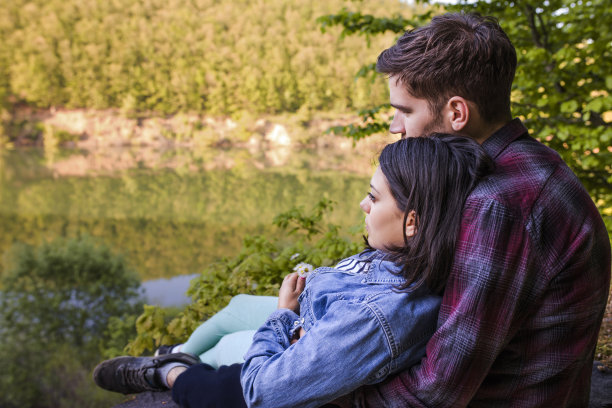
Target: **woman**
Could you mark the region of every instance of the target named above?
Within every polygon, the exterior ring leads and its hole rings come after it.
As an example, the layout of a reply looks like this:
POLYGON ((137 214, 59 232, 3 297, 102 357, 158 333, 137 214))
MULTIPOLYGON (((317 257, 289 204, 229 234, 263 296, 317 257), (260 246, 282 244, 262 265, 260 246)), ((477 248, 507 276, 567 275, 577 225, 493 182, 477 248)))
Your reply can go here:
MULTIPOLYGON (((249 407, 320 406, 346 394, 362 385, 380 382, 389 375, 419 361, 425 352, 425 345, 435 330, 440 297, 450 270, 456 237, 459 230, 463 203, 476 183, 491 170, 491 161, 476 143, 466 138, 437 134, 429 137, 404 139, 385 147, 379 158, 379 165, 371 181, 371 190, 360 205, 366 214, 367 248, 361 253, 342 261, 334 268, 319 268, 304 281, 294 273, 285 278, 279 293, 278 309, 271 314, 255 334, 242 366, 241 383, 245 401, 249 407)), ((93 376, 102 388, 126 392, 125 379, 134 375, 124 375, 125 359, 101 363, 93 376)), ((172 386, 167 365, 158 376, 166 386, 172 386)), ((184 362, 167 360, 177 368, 184 362)), ((186 403, 175 391, 175 400, 186 403)), ((223 392, 218 387, 209 393, 223 392)))

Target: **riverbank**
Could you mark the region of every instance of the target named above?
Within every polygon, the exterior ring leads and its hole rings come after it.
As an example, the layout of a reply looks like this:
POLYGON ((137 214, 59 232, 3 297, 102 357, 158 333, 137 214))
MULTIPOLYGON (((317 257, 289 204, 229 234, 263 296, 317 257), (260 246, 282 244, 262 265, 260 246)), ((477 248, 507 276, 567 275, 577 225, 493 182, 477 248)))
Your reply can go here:
MULTIPOLYGON (((317 147, 333 145, 339 147, 352 148, 353 140, 328 133, 328 129, 335 126, 345 126, 352 123, 359 123, 360 118, 353 114, 303 113, 255 117, 245 113, 237 118, 223 117, 212 117, 195 113, 158 116, 152 113, 134 115, 126 114, 119 110, 58 109, 37 110, 23 106, 15 110, 4 119, 4 143, 14 147, 33 146, 60 146, 91 150, 124 146, 175 147, 209 146, 214 147, 259 147, 263 146, 280 147, 298 146, 305 147, 317 147)), ((359 142, 372 143, 372 138, 359 142)))

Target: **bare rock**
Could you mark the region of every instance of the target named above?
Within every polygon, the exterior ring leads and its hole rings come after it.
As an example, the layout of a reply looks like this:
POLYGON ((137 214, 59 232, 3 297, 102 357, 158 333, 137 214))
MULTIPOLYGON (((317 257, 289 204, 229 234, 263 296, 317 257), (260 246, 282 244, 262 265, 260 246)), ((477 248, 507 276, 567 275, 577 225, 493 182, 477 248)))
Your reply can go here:
POLYGON ((148 392, 130 396, 128 400, 114 407, 115 408, 180 408, 172 399, 170 390, 166 392, 148 392))
POLYGON ((591 381, 591 390, 589 408, 612 408, 612 371, 601 363, 596 360, 593 365, 591 381))

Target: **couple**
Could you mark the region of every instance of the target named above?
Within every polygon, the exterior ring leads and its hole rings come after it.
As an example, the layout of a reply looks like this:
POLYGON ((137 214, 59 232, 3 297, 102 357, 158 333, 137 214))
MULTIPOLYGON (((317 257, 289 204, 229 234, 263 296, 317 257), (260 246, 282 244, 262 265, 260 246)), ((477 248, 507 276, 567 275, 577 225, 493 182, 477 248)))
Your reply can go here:
MULTIPOLYGON (((531 139, 521 121, 510 117, 510 91, 516 65, 516 51, 495 20, 471 14, 449 14, 435 17, 430 24, 407 33, 378 57, 377 69, 389 76, 391 105, 397 110, 389 130, 407 139, 385 147, 372 180, 372 193, 360 203, 366 214, 369 248, 333 268, 321 268, 305 281, 293 274, 284 280, 279 297, 279 309, 271 314, 255 335, 243 365, 222 366, 215 370, 186 353, 172 353, 153 358, 122 357, 101 363, 94 374, 99 386, 124 393, 171 386, 174 400, 184 407, 215 406, 319 406, 329 402, 341 406, 395 407, 458 406, 577 407, 588 406, 590 378, 595 346, 608 295, 610 279, 610 245, 607 232, 594 204, 573 173, 552 150, 531 139), (436 132, 460 135, 464 139, 440 134, 420 139, 410 138, 436 132), (295 301, 305 282, 298 317, 295 301)), ((243 296, 247 311, 265 299, 243 296)))

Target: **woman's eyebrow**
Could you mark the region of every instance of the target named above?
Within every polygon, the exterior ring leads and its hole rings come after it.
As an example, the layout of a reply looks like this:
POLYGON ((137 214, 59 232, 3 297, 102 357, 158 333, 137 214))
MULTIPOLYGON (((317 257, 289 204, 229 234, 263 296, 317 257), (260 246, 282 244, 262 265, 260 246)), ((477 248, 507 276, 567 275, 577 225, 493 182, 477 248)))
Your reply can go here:
POLYGON ((370 185, 371 189, 375 191, 375 192, 380 194, 378 190, 373 186, 374 185, 370 183, 370 185))

